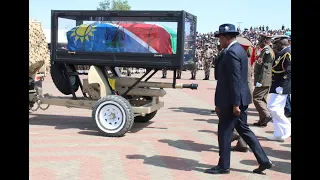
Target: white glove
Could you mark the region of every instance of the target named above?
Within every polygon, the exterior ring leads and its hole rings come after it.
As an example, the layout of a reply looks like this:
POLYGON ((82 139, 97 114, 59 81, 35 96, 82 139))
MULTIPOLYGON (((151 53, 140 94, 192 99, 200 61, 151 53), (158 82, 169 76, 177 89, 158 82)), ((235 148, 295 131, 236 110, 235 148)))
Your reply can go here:
POLYGON ((282 87, 278 87, 277 86, 276 91, 278 94, 282 94, 283 92, 283 88, 282 87))
POLYGON ((255 86, 258 87, 262 87, 262 84, 261 84, 257 82, 255 86))

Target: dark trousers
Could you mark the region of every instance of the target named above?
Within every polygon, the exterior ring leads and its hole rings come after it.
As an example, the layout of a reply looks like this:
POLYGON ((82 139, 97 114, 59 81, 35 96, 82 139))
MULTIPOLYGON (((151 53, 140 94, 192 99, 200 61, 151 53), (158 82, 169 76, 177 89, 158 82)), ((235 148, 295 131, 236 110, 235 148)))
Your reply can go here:
POLYGON ((249 146, 254 154, 259 164, 267 163, 269 160, 255 135, 250 129, 247 123, 247 112, 248 106, 240 106, 241 113, 240 116, 235 116, 233 113, 233 109, 231 105, 230 107, 226 108, 220 108, 218 131, 219 155, 220 156, 218 164, 220 168, 229 170, 230 166, 231 143, 233 130, 235 128, 238 133, 249 146))
POLYGON ((286 104, 284 110, 285 110, 285 114, 291 114, 291 104, 290 95, 288 95, 286 100, 286 104))

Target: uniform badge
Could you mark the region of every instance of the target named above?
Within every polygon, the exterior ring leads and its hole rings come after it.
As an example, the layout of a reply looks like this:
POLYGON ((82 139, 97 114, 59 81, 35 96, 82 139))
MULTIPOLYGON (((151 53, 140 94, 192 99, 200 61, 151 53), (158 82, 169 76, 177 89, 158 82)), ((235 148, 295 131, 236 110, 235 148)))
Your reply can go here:
POLYGON ((287 75, 286 75, 282 77, 284 78, 282 79, 287 79, 287 75))
POLYGON ((229 26, 225 26, 225 31, 229 31, 230 27, 229 29, 229 26))
POLYGON ((267 49, 265 53, 268 54, 271 52, 268 50, 267 49))

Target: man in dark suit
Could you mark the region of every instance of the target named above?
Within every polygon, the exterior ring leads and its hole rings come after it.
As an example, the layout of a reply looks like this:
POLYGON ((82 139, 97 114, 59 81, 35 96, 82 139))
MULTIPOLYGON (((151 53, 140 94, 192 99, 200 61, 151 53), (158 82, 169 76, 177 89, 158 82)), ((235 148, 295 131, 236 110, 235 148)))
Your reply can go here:
POLYGON ((245 51, 241 45, 235 40, 239 33, 233 24, 224 24, 219 27, 219 31, 216 35, 219 39, 221 47, 226 49, 226 53, 219 63, 218 73, 217 71, 218 78, 215 97, 216 112, 219 117, 218 132, 219 154, 220 158, 219 159, 218 165, 212 168, 205 170, 205 173, 216 174, 223 174, 230 173, 230 165, 231 143, 233 129, 235 128, 239 134, 249 146, 257 159, 257 160, 260 165, 257 169, 253 170, 254 173, 263 173, 264 170, 269 169, 273 166, 272 162, 267 157, 258 140, 247 124, 247 113, 248 105, 253 102, 248 83, 248 59, 245 51))

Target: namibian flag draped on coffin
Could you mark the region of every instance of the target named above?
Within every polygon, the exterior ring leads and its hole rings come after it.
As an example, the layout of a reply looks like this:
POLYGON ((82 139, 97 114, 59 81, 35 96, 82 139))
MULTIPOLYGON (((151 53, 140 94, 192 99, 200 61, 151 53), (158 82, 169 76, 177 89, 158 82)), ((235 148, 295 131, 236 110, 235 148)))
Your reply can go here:
POLYGON ((75 51, 98 52, 114 52, 149 53, 171 54, 175 54, 176 52, 177 33, 170 28, 154 24, 122 24, 100 23, 96 23, 92 24, 84 24, 76 27, 67 32, 68 46, 68 50, 75 51))

